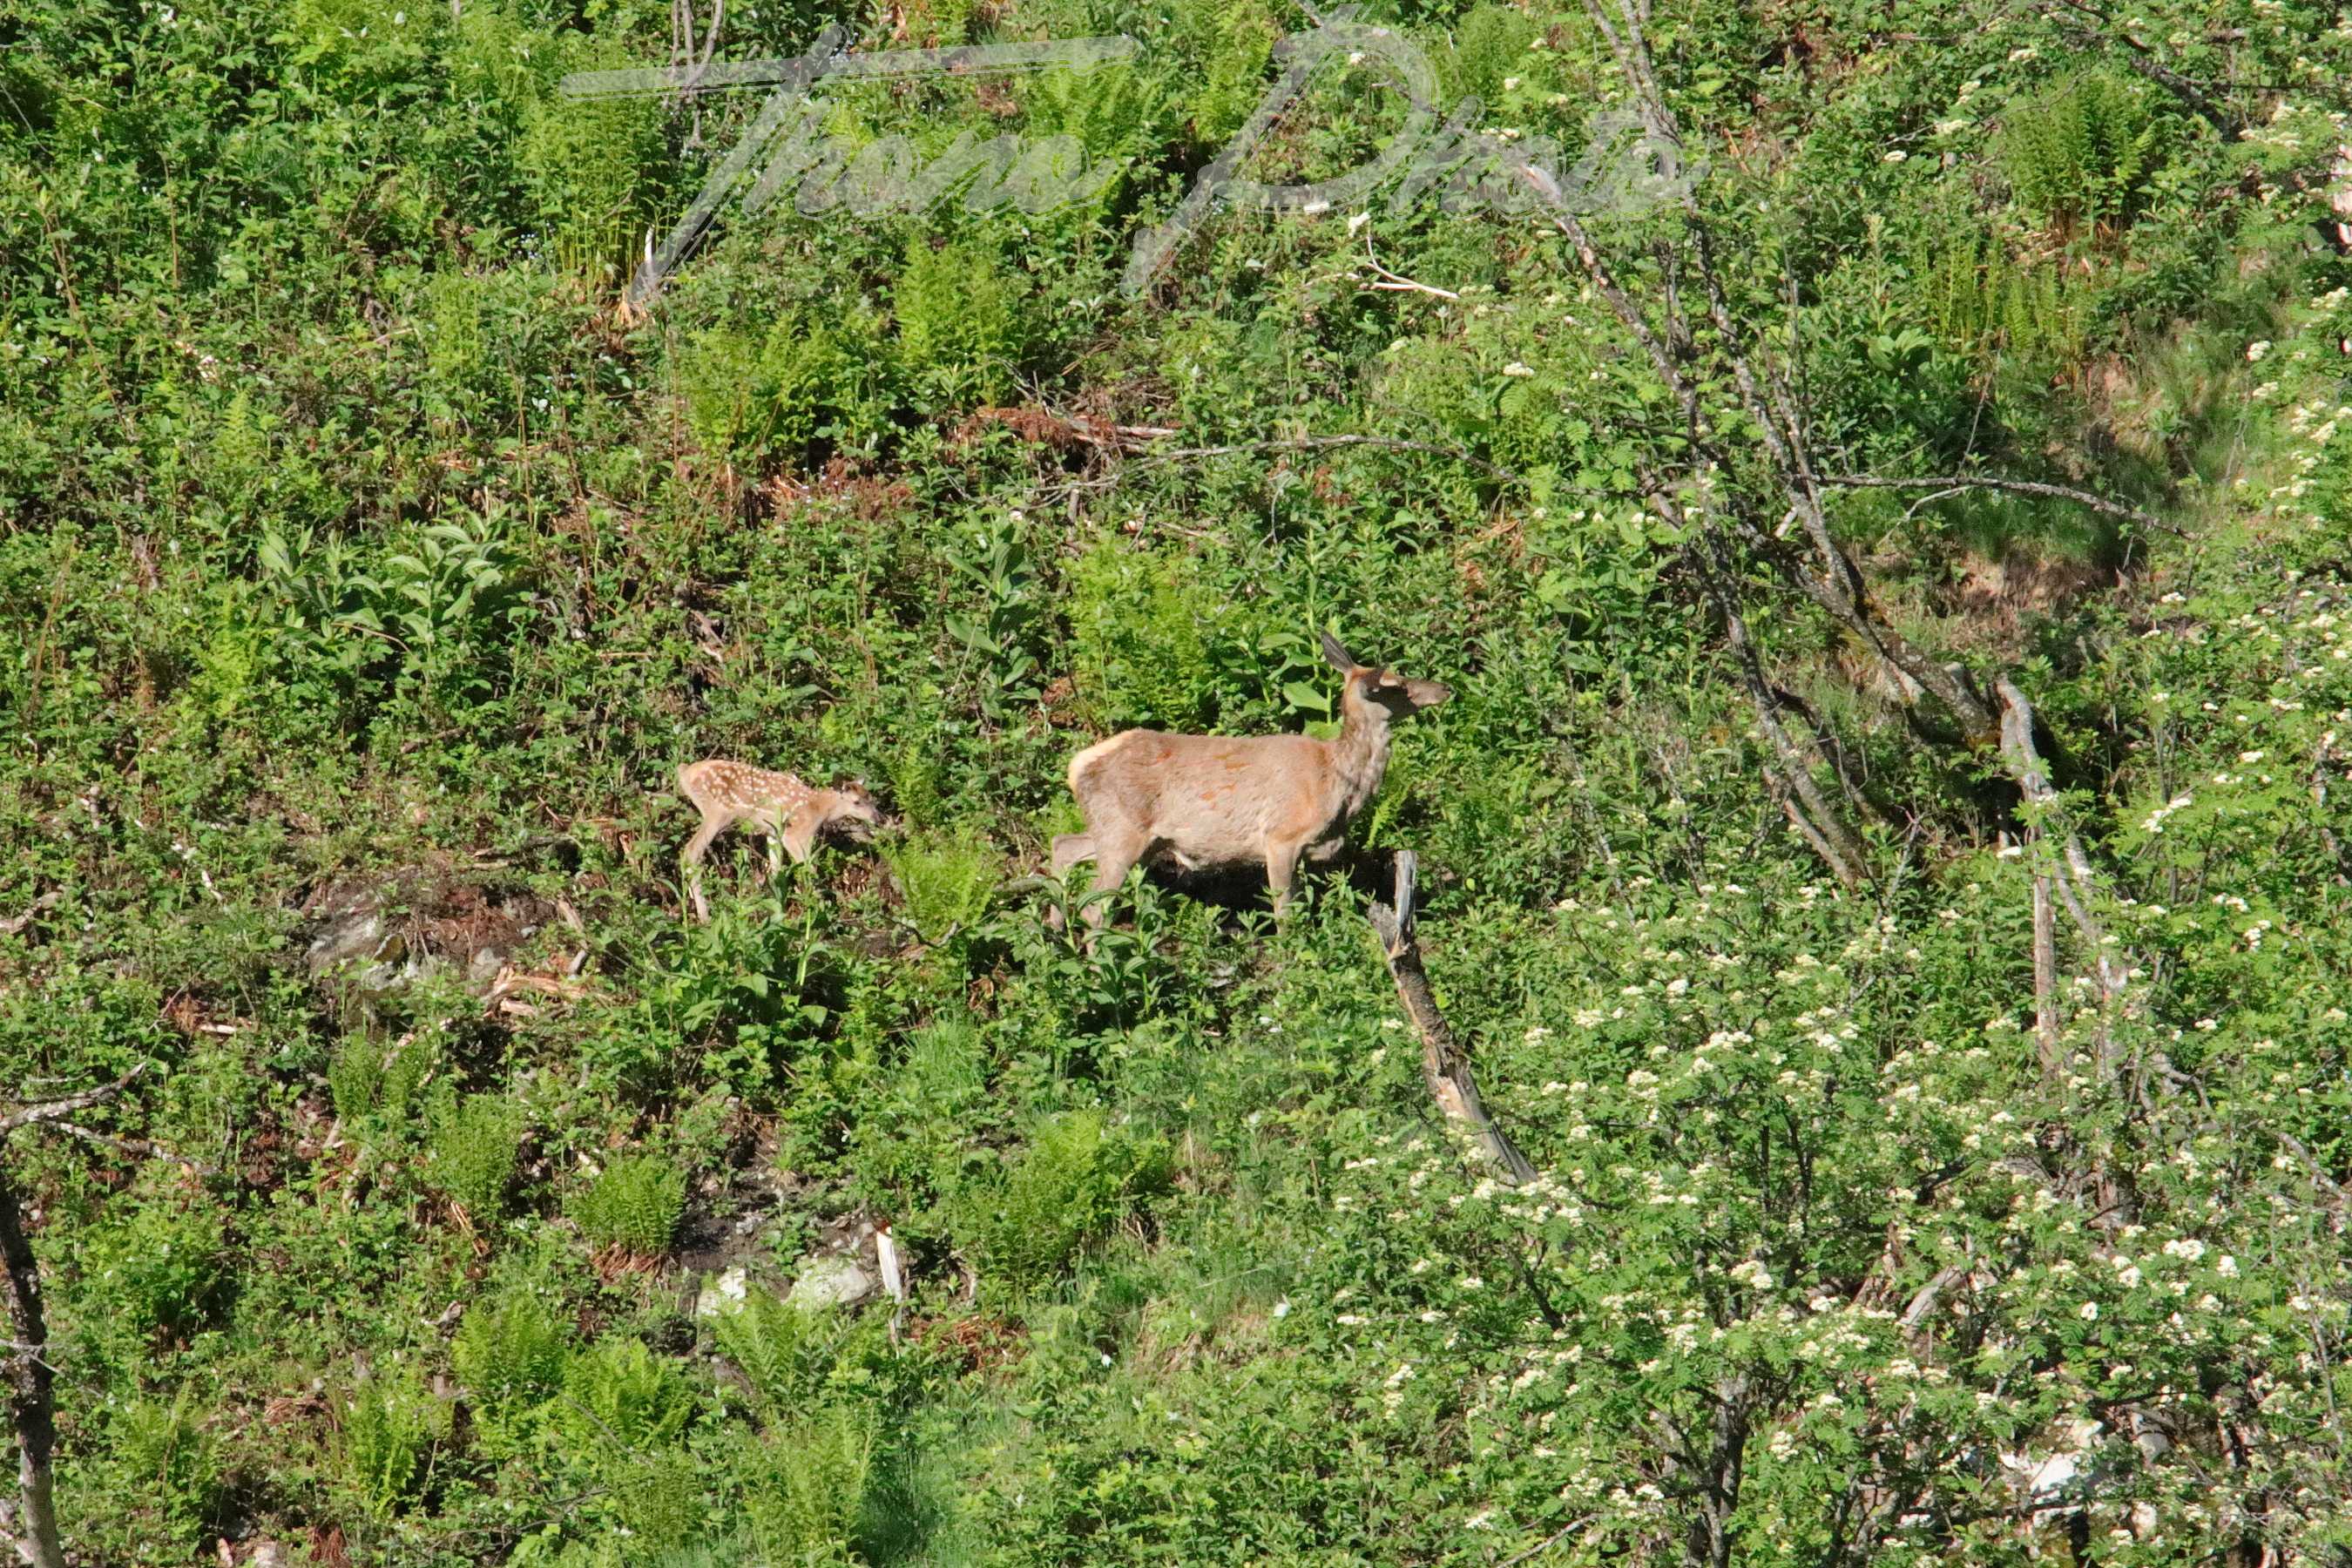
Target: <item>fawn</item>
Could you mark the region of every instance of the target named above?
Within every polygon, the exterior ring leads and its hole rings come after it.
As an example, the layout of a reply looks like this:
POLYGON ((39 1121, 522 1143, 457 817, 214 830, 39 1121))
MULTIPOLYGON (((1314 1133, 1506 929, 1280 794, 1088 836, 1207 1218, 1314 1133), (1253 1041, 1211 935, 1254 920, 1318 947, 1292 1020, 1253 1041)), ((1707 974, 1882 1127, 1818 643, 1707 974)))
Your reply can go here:
MULTIPOLYGON (((1095 860, 1094 892, 1116 888, 1138 861, 1165 859, 1186 870, 1263 864, 1278 917, 1286 912, 1298 859, 1328 860, 1342 848, 1346 826, 1378 790, 1389 759, 1391 722, 1445 702, 1453 694, 1445 685, 1362 664, 1328 632, 1321 641, 1326 657, 1345 673, 1339 735, 1327 742, 1298 734, 1239 738, 1184 735, 1139 729, 1123 731, 1075 755, 1067 777, 1087 825, 1085 832, 1056 837, 1051 850, 1055 879, 1082 859, 1095 860)), ((1099 929, 1105 913, 1099 904, 1087 912, 1089 926, 1099 929)))
POLYGON ((723 759, 709 759, 680 766, 676 776, 678 792, 701 813, 702 823, 679 857, 698 920, 709 918, 701 883, 700 866, 711 844, 727 829, 740 824, 767 836, 770 878, 780 872, 785 853, 797 864, 806 863, 820 832, 835 827, 862 843, 885 821, 873 795, 856 783, 840 789, 814 789, 795 776, 723 759))

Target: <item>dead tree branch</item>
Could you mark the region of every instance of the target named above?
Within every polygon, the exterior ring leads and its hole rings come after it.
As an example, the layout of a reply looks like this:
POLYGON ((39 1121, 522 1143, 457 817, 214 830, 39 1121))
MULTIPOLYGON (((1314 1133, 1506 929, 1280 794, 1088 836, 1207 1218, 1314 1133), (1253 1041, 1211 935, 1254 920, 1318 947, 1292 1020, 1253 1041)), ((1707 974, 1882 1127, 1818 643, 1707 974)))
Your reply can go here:
POLYGON ((0 1137, 36 1123, 60 1120, 113 1099, 145 1071, 149 1064, 143 1061, 110 1084, 90 1090, 26 1104, 6 1117, 0 1117, 0 1137))
POLYGON ((61 1131, 131 1157, 159 1160, 177 1164, 200 1178, 219 1175, 217 1168, 164 1147, 149 1140, 101 1131, 63 1120, 54 1120, 45 1123, 61 1131))
POLYGON ((2057 1085, 2063 1074, 2055 1000, 2056 972, 2054 911, 2049 876, 2036 875, 2032 891, 2032 931, 2037 1044, 2045 1087, 2057 1085))
POLYGON ((1869 879, 1867 858, 1863 845, 1813 779, 1809 751, 1822 751, 1817 732, 1810 748, 1796 742, 1780 719, 1780 707, 1770 689, 1739 610, 1719 572, 1708 572, 1708 585, 1724 620, 1726 634, 1759 731, 1774 756, 1768 764, 1780 805, 1790 824, 1844 886, 1858 886, 1869 879))
POLYGON ((52 1124, 79 1135, 113 1142, 65 1120, 118 1096, 150 1065, 142 1061, 114 1081, 96 1089, 26 1105, 0 1121, 0 1292, 5 1292, 10 1339, 0 1346, 0 1374, 19 1456, 19 1491, 13 1527, 17 1534, 17 1556, 27 1568, 66 1568, 54 1504, 55 1406, 45 1312, 37 1260, 25 1229, 22 1202, 6 1147, 9 1135, 30 1125, 52 1124))
POLYGON ((1979 489, 2068 500, 2098 513, 2131 521, 2139 527, 2178 535, 2181 531, 2141 510, 2071 486, 1990 476, 1958 476, 1900 478, 1863 475, 1821 476, 1820 483, 1832 487, 1856 489, 1924 489, 1946 493, 1979 489))
POLYGON ((1179 448, 1148 448, 1139 453, 1137 461, 1157 462, 1286 450, 1316 450, 1361 446, 1382 449, 1420 452, 1448 458, 1478 469, 1505 483, 1522 484, 1522 476, 1459 449, 1421 441, 1369 435, 1349 434, 1255 440, 1217 446, 1179 448))
POLYGON ((1468 1130, 1484 1159, 1501 1169, 1514 1185, 1533 1180, 1538 1172, 1486 1111, 1466 1055, 1451 1032, 1433 998, 1418 948, 1413 903, 1417 857, 1411 850, 1399 850, 1395 856, 1394 907, 1375 902, 1367 911, 1403 1005, 1423 1039, 1424 1080, 1442 1113, 1468 1130))
POLYGON ((1423 283, 1394 272, 1379 262, 1372 247, 1372 236, 1367 231, 1365 237, 1367 263, 1379 277, 1365 286, 1377 290, 1416 292, 1451 301, 1458 301, 1461 297, 1458 292, 1423 283))
MULTIPOLYGON (((2095 889, 2095 877, 2078 837, 2069 830, 2057 834, 2063 856, 2055 867, 2054 886, 2094 958, 2104 994, 2111 1000, 2124 992, 2127 965, 2117 962, 2105 931, 2092 910, 2095 889)), ((2046 810, 2055 806, 2058 798, 2032 738, 2033 716, 2030 703, 2012 681, 2001 676, 1995 685, 2003 705, 2001 745, 2018 785, 2029 806, 2046 810)))

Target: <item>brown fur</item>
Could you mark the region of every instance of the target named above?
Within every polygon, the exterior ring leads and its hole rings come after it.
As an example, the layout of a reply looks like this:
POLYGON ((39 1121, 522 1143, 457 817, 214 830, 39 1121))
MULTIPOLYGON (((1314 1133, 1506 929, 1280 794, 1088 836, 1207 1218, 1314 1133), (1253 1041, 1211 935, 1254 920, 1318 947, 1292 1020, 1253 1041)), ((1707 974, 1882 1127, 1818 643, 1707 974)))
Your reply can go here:
MULTIPOLYGON (((1087 830, 1055 839, 1051 865, 1057 879, 1081 860, 1095 860, 1094 891, 1116 888, 1135 863, 1163 860, 1188 870, 1264 866, 1278 915, 1286 912, 1298 860, 1327 860, 1339 852, 1348 823, 1378 791, 1389 759, 1391 722, 1450 699, 1447 687, 1359 663, 1327 635, 1325 652, 1347 675, 1341 700, 1342 731, 1329 742, 1301 735, 1247 737, 1192 736, 1140 729, 1127 731, 1078 752, 1071 761, 1067 781, 1086 819, 1087 830)), ((1104 915, 1098 904, 1087 918, 1098 927, 1104 915)))
POLYGON ((677 788, 702 815, 702 823, 679 857, 698 919, 709 919, 699 867, 711 844, 728 828, 741 825, 768 837, 770 877, 782 870, 782 857, 788 854, 796 865, 807 862, 819 834, 836 825, 863 838, 884 820, 872 795, 856 784, 838 790, 813 788, 795 776, 723 759, 710 759, 680 766, 677 774, 677 788))

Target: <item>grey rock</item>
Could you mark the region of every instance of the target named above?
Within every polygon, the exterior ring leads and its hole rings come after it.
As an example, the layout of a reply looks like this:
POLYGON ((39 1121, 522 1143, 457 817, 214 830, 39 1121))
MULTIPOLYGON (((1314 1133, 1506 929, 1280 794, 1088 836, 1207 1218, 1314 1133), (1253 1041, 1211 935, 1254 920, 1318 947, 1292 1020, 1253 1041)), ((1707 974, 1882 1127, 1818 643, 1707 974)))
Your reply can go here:
POLYGON ((387 934, 383 916, 370 908, 345 911, 330 918, 305 952, 306 966, 314 977, 344 962, 373 956, 383 947, 387 934))
POLYGON ((876 1294, 879 1285, 856 1258, 842 1255, 808 1259, 796 1279, 786 1300, 793 1306, 813 1310, 856 1305, 876 1294))
POLYGON ((749 1293, 748 1271, 740 1266, 728 1269, 713 1278, 698 1293, 694 1309, 694 1315, 698 1319, 714 1318, 740 1310, 749 1293))

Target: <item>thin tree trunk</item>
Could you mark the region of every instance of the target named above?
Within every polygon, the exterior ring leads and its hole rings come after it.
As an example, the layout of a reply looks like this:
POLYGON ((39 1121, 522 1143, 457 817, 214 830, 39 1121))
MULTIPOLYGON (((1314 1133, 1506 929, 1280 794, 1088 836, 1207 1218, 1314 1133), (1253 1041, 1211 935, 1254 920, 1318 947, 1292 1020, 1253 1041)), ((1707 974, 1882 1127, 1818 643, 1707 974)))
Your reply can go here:
MULTIPOLYGON (((2112 1087, 2123 1070, 2112 1028, 2116 1015, 2121 1010, 2132 963, 2110 941, 2094 910, 2096 879, 2078 836, 2067 829, 2054 835, 2061 853, 2041 857, 2049 868, 2043 884, 2055 889, 2090 953, 2101 992, 2101 1005, 2094 1045, 2092 1079, 2101 1091, 2112 1087)), ((2025 696, 2004 676, 1997 680, 1996 690, 2002 706, 2000 738, 2002 751, 2025 802, 2033 808, 2053 811, 2060 802, 2032 738, 2033 712, 2025 696)), ((2100 1161, 2092 1167, 2099 1225, 2116 1229, 2137 1221, 2137 1192, 2128 1169, 2100 1161)), ((2037 842, 2048 843, 2053 835, 2036 823, 2037 842)))
MULTIPOLYGON (((2118 960, 2092 909, 2096 879, 2078 836, 2067 830, 2058 837, 2063 857, 2054 868, 2054 887, 2091 952, 2105 1001, 2112 1003, 2126 990, 2129 963, 2118 960)), ((2004 676, 1995 686, 2003 706, 2000 731, 2001 746, 2023 797, 2030 805, 2044 808, 2055 806, 2058 799, 2032 738, 2033 714, 2026 697, 2004 676)))
POLYGON ((1814 782, 1808 749, 1796 743, 1784 724, 1741 616, 1720 583, 1715 584, 1729 645, 1739 662, 1741 677, 1760 731, 1778 762, 1767 764, 1782 786, 1780 802, 1790 821, 1842 884, 1852 888, 1868 880, 1867 857, 1860 840, 1814 782))
POLYGON ((66 1568, 53 1500, 54 1405, 46 1325, 37 1263, 24 1229, 20 1202, 5 1157, 5 1144, 0 1144, 0 1279, 4 1279, 10 1341, 0 1352, 0 1369, 5 1369, 10 1422, 19 1451, 19 1498, 16 1553, 26 1568, 66 1568))
POLYGON ((5 1310, 8 1338, 0 1342, 0 1377, 19 1455, 19 1503, 13 1509, 0 1503, 0 1524, 17 1535, 16 1556, 26 1568, 66 1568, 53 1500, 53 1458, 56 1437, 52 1371, 37 1259, 24 1228, 22 1205, 8 1157, 8 1139, 19 1130, 43 1123, 58 1123, 83 1136, 98 1136, 62 1120, 110 1100, 144 1072, 150 1063, 142 1061, 111 1083, 89 1090, 32 1103, 0 1118, 0 1299, 5 1310))
POLYGON ((2056 961, 2054 941, 2054 904, 2048 875, 2036 876, 2032 890, 2033 944, 2036 1029, 2044 1086, 2054 1089, 2063 1079, 2063 1068, 2055 1000, 2056 961))
POLYGON ((1515 1185, 1533 1180, 1538 1172, 1485 1110, 1465 1053, 1453 1036, 1433 998, 1418 949, 1413 906, 1416 858, 1412 850, 1396 851, 1394 907, 1375 902, 1366 914, 1379 938, 1399 995, 1423 1040, 1424 1079, 1433 1099, 1444 1115, 1469 1129, 1485 1160, 1499 1168, 1515 1185))

